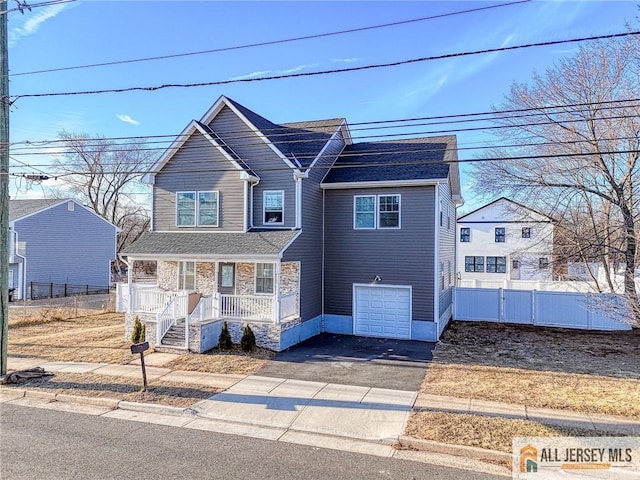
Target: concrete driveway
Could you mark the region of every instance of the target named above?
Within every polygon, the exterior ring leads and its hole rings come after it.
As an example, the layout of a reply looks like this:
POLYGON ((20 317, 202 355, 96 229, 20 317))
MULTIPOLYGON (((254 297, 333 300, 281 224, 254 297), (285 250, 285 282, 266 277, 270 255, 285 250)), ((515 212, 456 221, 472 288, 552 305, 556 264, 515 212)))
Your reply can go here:
POLYGON ((418 390, 424 377, 427 365, 431 359, 435 343, 427 342, 350 336, 324 333, 279 353, 255 374, 260 376, 281 378, 379 388, 414 391, 418 390))

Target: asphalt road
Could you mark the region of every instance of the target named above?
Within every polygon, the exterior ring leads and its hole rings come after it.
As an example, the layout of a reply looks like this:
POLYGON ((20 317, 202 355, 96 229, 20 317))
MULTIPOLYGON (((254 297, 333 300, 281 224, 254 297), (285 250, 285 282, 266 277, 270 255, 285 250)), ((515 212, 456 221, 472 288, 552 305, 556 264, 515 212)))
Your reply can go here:
POLYGON ((472 480, 505 478, 399 459, 372 456, 196 430, 117 420, 93 416, 3 404, 0 410, 0 478, 8 480, 21 479, 49 479, 53 480, 74 479, 220 479, 335 480, 411 479, 472 480))

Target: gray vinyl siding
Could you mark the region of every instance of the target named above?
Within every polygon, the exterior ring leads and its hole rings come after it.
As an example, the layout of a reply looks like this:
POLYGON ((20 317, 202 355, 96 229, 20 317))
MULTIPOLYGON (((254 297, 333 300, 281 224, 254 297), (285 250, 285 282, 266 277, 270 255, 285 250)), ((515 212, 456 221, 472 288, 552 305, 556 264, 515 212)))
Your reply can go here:
POLYGON ((228 159, 199 132, 195 132, 182 146, 156 176, 153 190, 154 200, 154 231, 244 231, 244 181, 240 178, 241 173, 228 159), (184 191, 219 191, 219 212, 218 227, 176 227, 176 193, 184 191))
POLYGON ((443 267, 444 281, 444 290, 440 290, 438 285, 439 295, 439 315, 442 315, 452 303, 452 288, 455 284, 455 275, 456 267, 455 263, 456 227, 456 214, 455 205, 451 200, 451 192, 448 182, 439 185, 439 199, 444 209, 445 216, 443 225, 439 227, 438 258, 438 265, 443 267))
POLYGON ((338 190, 325 190, 325 314, 352 315, 352 287, 354 283, 371 284, 376 276, 382 277, 380 284, 397 285, 409 285, 413 286, 412 309, 412 320, 434 321, 434 287, 435 187, 423 187, 381 188, 338 190), (355 230, 353 226, 353 195, 401 194, 401 229, 355 230))
POLYGON ((19 243, 24 242, 25 248, 27 289, 30 282, 45 282, 100 286, 108 286, 110 281, 110 263, 116 256, 116 240, 115 227, 76 203, 73 211, 68 211, 67 202, 63 203, 15 222, 19 243))
POLYGON ((322 261, 323 239, 323 192, 319 185, 328 170, 344 147, 344 141, 341 134, 336 139, 332 140, 309 174, 308 178, 302 180, 302 192, 303 196, 302 209, 302 233, 285 253, 283 261, 301 261, 300 299, 301 303, 301 316, 303 321, 314 318, 322 313, 322 261))
POLYGON ((260 183, 253 188, 253 226, 258 227, 269 226, 263 224, 263 191, 284 191, 284 224, 277 227, 295 227, 295 188, 292 169, 254 132, 230 109, 225 106, 212 121, 209 125, 233 150, 239 157, 243 159, 260 178, 260 183))

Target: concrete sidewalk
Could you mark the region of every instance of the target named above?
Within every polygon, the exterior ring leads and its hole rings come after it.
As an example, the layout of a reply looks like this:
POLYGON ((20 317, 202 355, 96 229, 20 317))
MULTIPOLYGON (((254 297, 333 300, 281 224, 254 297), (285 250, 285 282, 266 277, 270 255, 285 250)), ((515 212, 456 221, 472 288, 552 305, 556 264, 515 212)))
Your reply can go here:
MULTIPOLYGON (((384 389, 258 376, 230 375, 185 371, 175 371, 159 366, 171 359, 166 354, 148 354, 147 373, 149 380, 160 380, 219 388, 225 391, 197 403, 191 409, 198 417, 216 423, 221 429, 225 425, 244 425, 248 428, 270 428, 269 435, 279 437, 285 432, 295 432, 327 435, 380 443, 393 444, 402 434, 411 409, 427 410, 533 420, 548 424, 570 426, 630 435, 640 435, 640 422, 629 418, 558 410, 535 408, 529 406, 425 394, 403 390, 384 389)), ((92 373, 113 377, 141 378, 140 367, 136 365, 123 365, 68 362, 50 362, 41 359, 8 357, 8 370, 18 370, 39 366, 50 372, 92 373)), ((154 404, 153 409, 163 408, 154 404)))

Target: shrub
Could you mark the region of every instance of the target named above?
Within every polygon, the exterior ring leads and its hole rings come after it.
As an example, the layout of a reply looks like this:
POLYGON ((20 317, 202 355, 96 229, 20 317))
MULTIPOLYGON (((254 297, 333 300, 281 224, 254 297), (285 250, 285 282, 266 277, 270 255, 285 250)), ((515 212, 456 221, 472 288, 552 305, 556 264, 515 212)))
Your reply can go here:
POLYGON ((230 333, 228 329, 227 321, 224 321, 222 329, 218 341, 218 348, 221 350, 228 350, 232 348, 232 341, 230 333))
POLYGON ((240 344, 243 351, 251 351, 256 347, 256 341, 255 336, 252 330, 248 324, 244 327, 242 336, 240 344))
POLYGON ((131 342, 135 344, 143 342, 145 339, 145 325, 142 324, 138 316, 136 316, 134 322, 133 329, 131 335, 131 342))

